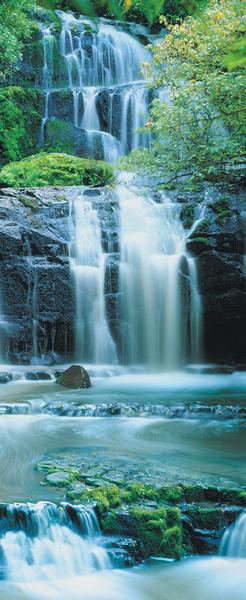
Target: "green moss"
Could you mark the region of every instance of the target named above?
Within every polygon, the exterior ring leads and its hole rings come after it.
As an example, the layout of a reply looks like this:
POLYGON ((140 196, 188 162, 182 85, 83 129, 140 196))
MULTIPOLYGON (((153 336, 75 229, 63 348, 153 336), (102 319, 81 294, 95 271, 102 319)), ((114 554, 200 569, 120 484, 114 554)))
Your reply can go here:
POLYGON ((42 101, 42 95, 38 90, 30 89, 24 89, 12 86, 0 89, 0 165, 10 161, 16 161, 36 151, 38 135, 41 123, 40 108, 42 101))
POLYGON ((220 527, 220 523, 222 515, 222 509, 219 507, 205 507, 195 506, 189 509, 188 514, 192 519, 196 527, 203 529, 218 530, 220 527))
POLYGON ((82 185, 103 186, 113 180, 113 171, 111 166, 105 162, 71 156, 64 154, 51 154, 41 153, 17 162, 11 163, 2 168, 0 172, 0 185, 8 187, 33 187, 37 186, 82 185))
POLYGON ((30 210, 34 212, 37 210, 38 210, 38 204, 37 200, 33 199, 23 195, 19 195, 18 198, 22 205, 23 204, 26 208, 30 208, 30 210))
POLYGON ((159 496, 158 491, 154 488, 141 483, 135 483, 131 484, 128 484, 122 492, 121 497, 122 502, 129 504, 133 503, 142 499, 154 500, 158 500, 159 496))
POLYGON ((133 518, 133 528, 137 538, 141 543, 147 556, 153 555, 158 556, 164 556, 179 559, 182 553, 182 529, 180 519, 180 511, 175 508, 161 508, 151 511, 139 508, 132 508, 130 513, 133 518))
POLYGON ((114 508, 120 505, 120 491, 118 487, 114 484, 109 484, 104 486, 86 490, 81 494, 80 500, 83 502, 92 501, 96 503, 96 508, 99 518, 103 518, 110 508, 114 508))
POLYGON ((180 214, 180 218, 183 224, 185 229, 190 229, 192 226, 194 221, 195 213, 195 205, 193 202, 189 201, 181 208, 180 214))
POLYGON ((204 237, 193 237, 191 238, 190 238, 192 242, 194 242, 204 246, 207 249, 212 247, 212 243, 211 242, 208 238, 204 237))
POLYGON ((181 502, 184 500, 184 494, 183 490, 181 486, 168 486, 161 488, 159 491, 159 497, 162 502, 174 504, 181 502))
POLYGON ((216 215, 216 221, 219 222, 225 218, 229 218, 232 214, 232 211, 229 204, 229 200, 228 196, 222 196, 224 197, 220 197, 220 199, 215 202, 208 205, 213 211, 216 215))
MULTIPOLYGON (((60 152, 70 154, 76 154, 76 144, 74 134, 74 126, 70 123, 66 121, 57 118, 53 118, 48 121, 46 128, 46 135, 45 133, 46 141, 46 150, 50 152, 60 152)), ((69 99, 71 102, 71 92, 67 92, 69 93, 69 99)), ((61 100, 61 96, 59 99, 61 100)))

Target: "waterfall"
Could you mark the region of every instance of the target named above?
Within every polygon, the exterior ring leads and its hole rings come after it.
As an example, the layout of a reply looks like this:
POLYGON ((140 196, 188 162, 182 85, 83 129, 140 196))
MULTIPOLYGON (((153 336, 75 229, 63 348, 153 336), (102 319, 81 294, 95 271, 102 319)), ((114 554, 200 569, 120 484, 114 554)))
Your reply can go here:
MULTIPOLYGON (((121 221, 120 244, 121 248, 120 269, 121 325, 123 356, 125 363, 143 363, 151 366, 160 365, 168 369, 175 369, 188 357, 185 345, 185 328, 186 314, 182 292, 182 277, 181 266, 182 258, 186 256, 185 245, 185 232, 179 217, 180 207, 163 195, 160 203, 156 202, 146 190, 121 186, 117 190, 121 213, 121 221)), ((200 297, 198 293, 195 261, 191 257, 187 257, 191 301, 190 312, 190 324, 191 354, 193 359, 198 360, 200 337, 201 311, 200 297)))
POLYGON ((0 529, 0 569, 3 573, 3 577, 11 581, 26 582, 38 580, 50 580, 86 574, 96 570, 110 568, 110 559, 105 549, 100 546, 99 539, 100 531, 96 516, 92 508, 71 505, 66 503, 57 506, 51 503, 40 502, 36 504, 24 504, 0 505, 1 522, 0 529))
POLYGON ((104 289, 105 271, 105 255, 102 247, 100 222, 96 210, 93 206, 89 196, 78 194, 75 201, 71 201, 70 213, 74 230, 74 239, 71 245, 70 256, 72 274, 74 279, 76 299, 75 342, 76 356, 82 361, 107 364, 117 362, 115 346, 110 333, 106 317, 104 289))
POLYGON ((148 146, 150 139, 149 133, 145 135, 138 129, 143 128, 149 105, 149 93, 142 78, 141 69, 142 63, 150 60, 150 54, 139 41, 121 29, 99 20, 97 29, 93 23, 81 17, 76 19, 70 14, 57 11, 62 26, 58 46, 55 38, 47 27, 43 26, 41 30, 42 38, 44 63, 42 77, 42 87, 45 93, 44 114, 41 125, 40 140, 41 145, 45 144, 45 127, 49 119, 58 117, 67 121, 67 104, 69 95, 62 96, 64 89, 72 94, 73 112, 69 117, 71 122, 78 131, 74 133, 76 140, 81 135, 80 153, 84 156, 100 158, 114 162, 122 155, 139 146, 148 146), (60 54, 59 67, 54 57, 54 52, 60 54))
POLYGON ((226 530, 223 536, 220 547, 220 555, 229 557, 240 558, 246 558, 246 512, 244 512, 236 521, 231 527, 226 530))

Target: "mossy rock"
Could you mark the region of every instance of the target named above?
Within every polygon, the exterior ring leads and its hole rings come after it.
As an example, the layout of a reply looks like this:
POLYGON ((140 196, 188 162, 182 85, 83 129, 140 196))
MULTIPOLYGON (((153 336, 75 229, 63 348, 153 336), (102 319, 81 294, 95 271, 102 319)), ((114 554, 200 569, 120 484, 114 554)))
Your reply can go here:
POLYGON ((192 226, 194 221, 195 215, 195 207, 196 209, 194 202, 188 201, 181 209, 180 214, 180 218, 182 222, 185 229, 190 229, 192 226))
POLYGON ((83 492, 80 497, 80 502, 95 502, 95 506, 97 514, 100 520, 107 514, 110 508, 114 508, 120 505, 121 501, 119 487, 113 484, 109 484, 91 489, 88 489, 83 492))
POLYGON ((227 218, 230 218, 232 215, 232 211, 229 204, 229 197, 227 196, 221 196, 220 199, 215 202, 208 205, 211 210, 215 213, 216 217, 216 220, 219 224, 223 219, 227 218))
POLYGON ((121 535, 125 534, 133 536, 141 545, 144 557, 154 556, 174 558, 179 559, 182 554, 182 537, 181 514, 178 508, 164 507, 153 509, 149 509, 138 507, 132 507, 127 514, 120 514, 116 511, 111 510, 106 518, 103 522, 103 528, 106 533, 112 533, 121 535))
POLYGON ((59 376, 56 383, 64 387, 75 389, 87 388, 91 387, 90 377, 87 371, 82 366, 78 365, 72 365, 67 369, 59 376))
POLYGON ((64 154, 43 152, 29 157, 21 161, 11 163, 3 167, 0 173, 0 185, 3 187, 16 187, 57 186, 77 186, 81 185, 92 186, 104 186, 112 182, 114 177, 112 166, 103 161, 96 161, 92 159, 84 159, 77 157, 64 154))
POLYGON ((203 252, 207 252, 211 250, 212 248, 212 244, 210 240, 208 238, 204 237, 192 237, 191 239, 187 241, 187 247, 189 251, 196 255, 202 254, 203 252))

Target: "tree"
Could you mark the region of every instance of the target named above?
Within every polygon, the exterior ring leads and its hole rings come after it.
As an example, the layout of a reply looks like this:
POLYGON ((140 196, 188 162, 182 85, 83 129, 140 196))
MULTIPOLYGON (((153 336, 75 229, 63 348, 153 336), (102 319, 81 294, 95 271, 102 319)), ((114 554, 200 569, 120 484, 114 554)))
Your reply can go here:
POLYGON ((165 101, 157 98, 153 101, 148 127, 151 127, 154 138, 151 150, 147 152, 135 152, 130 159, 133 164, 146 167, 153 172, 160 173, 168 180, 186 174, 195 179, 234 179, 245 160, 245 146, 243 142, 243 133, 245 133, 245 108, 244 97, 246 76, 242 60, 237 61, 228 70, 227 59, 228 49, 241 45, 243 30, 243 3, 239 0, 211 0, 208 6, 202 14, 186 18, 182 23, 167 26, 170 32, 161 42, 151 48, 153 56, 153 66, 145 65, 146 74, 152 79, 154 89, 164 91, 165 101))

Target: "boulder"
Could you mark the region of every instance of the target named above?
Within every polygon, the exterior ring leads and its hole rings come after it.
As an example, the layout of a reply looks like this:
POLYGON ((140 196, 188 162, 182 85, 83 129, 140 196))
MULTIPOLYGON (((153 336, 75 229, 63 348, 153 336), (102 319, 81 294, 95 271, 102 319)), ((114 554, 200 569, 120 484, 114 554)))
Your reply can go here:
POLYGON ((82 366, 78 365, 72 365, 62 373, 57 379, 57 383, 62 386, 74 389, 87 388, 91 388, 91 382, 90 377, 87 371, 82 366))

